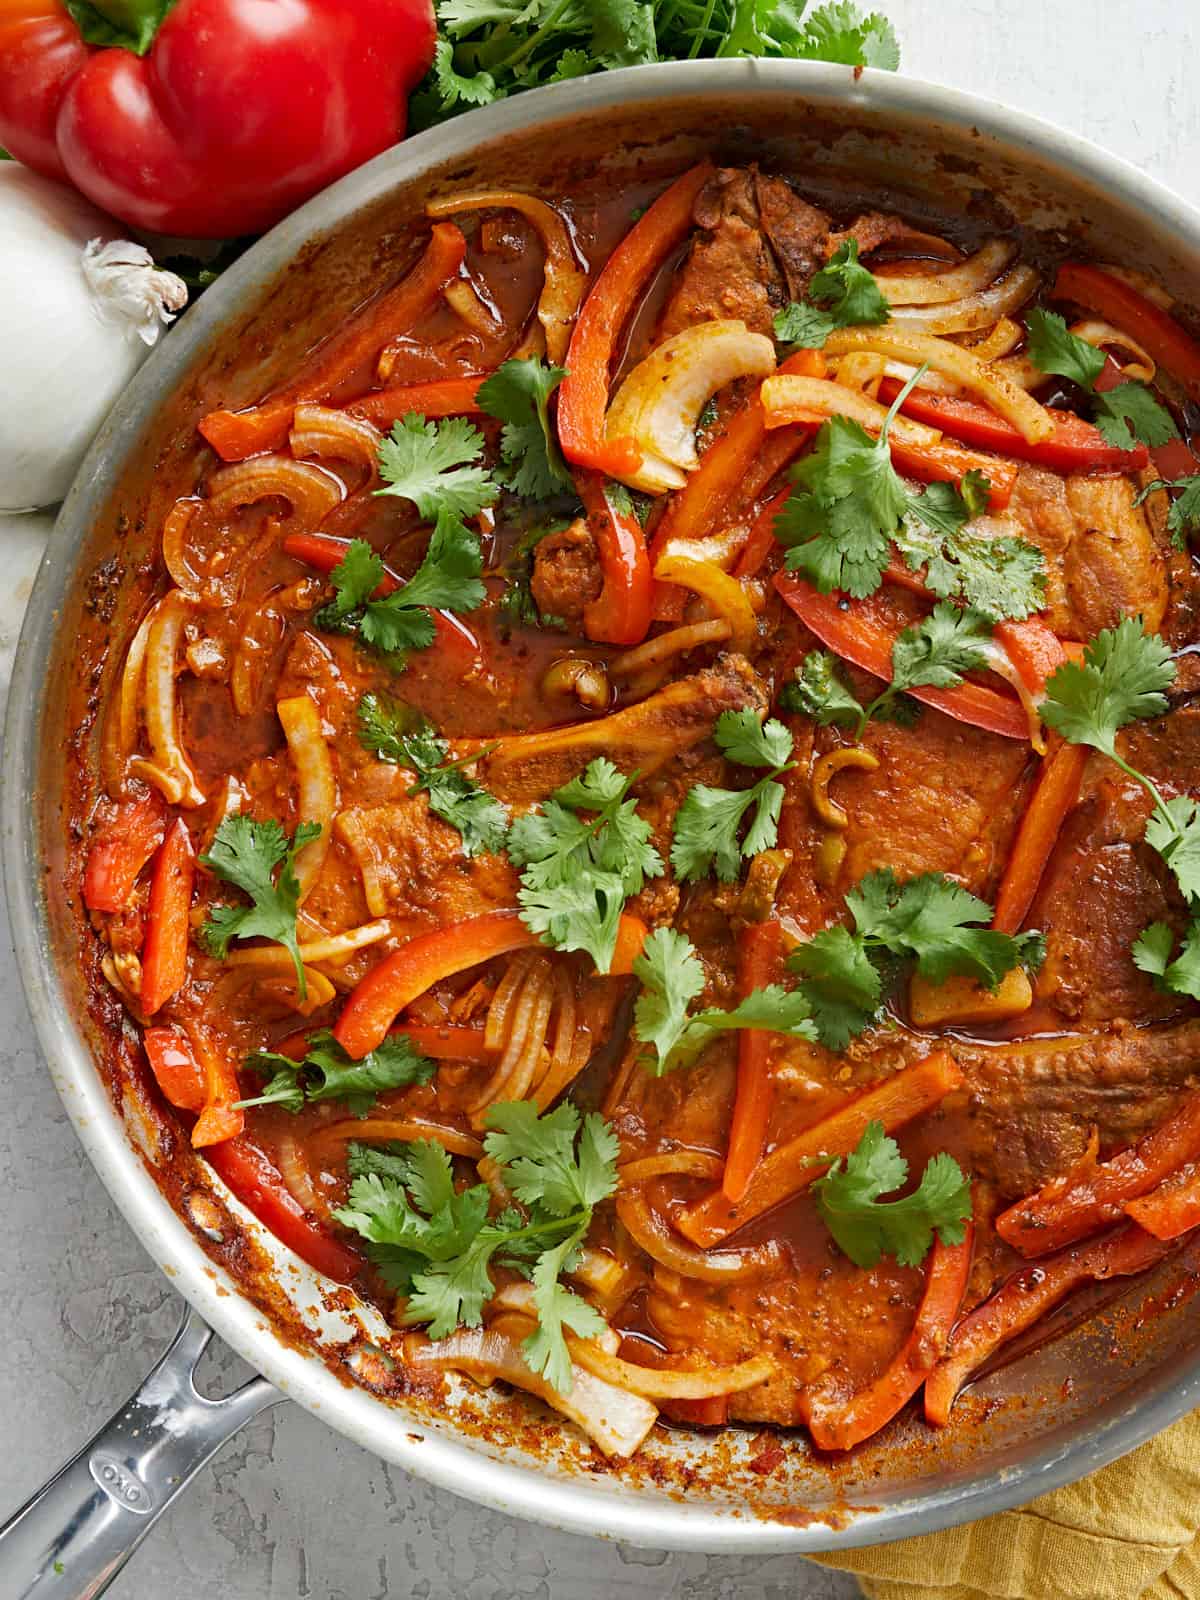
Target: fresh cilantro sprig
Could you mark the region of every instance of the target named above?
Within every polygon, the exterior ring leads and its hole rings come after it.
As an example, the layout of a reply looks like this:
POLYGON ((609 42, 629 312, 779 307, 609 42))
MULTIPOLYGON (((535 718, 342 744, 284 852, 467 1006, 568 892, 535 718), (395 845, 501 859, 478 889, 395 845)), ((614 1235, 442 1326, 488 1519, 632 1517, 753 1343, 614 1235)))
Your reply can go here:
POLYGON ((733 1009, 711 1007, 689 1015, 689 1007, 705 987, 703 967, 689 939, 673 929, 661 928, 650 934, 632 970, 644 986, 635 1005, 634 1031, 637 1039, 653 1047, 654 1054, 644 1060, 656 1077, 693 1063, 719 1033, 756 1027, 796 1038, 815 1039, 817 1035, 806 997, 801 992, 773 984, 754 990, 733 1009))
POLYGON ((564 1393, 572 1387, 572 1367, 564 1332, 595 1338, 607 1327, 595 1309, 560 1281, 575 1268, 596 1205, 616 1189, 618 1140, 606 1120, 594 1112, 583 1118, 569 1101, 542 1116, 526 1101, 490 1106, 484 1148, 523 1211, 511 1208, 489 1217, 489 1190, 484 1183, 456 1192, 450 1158, 441 1146, 425 1141, 387 1149, 350 1145, 351 1184, 348 1204, 335 1215, 368 1241, 368 1254, 390 1286, 406 1297, 405 1324, 428 1323, 431 1338, 442 1338, 459 1325, 480 1326, 485 1305, 495 1292, 489 1268, 502 1265, 531 1278, 538 1327, 522 1346, 531 1367, 564 1393))
POLYGON ((908 1177, 908 1164, 880 1121, 869 1122, 853 1153, 833 1163, 826 1174, 813 1185, 818 1210, 841 1250, 859 1267, 872 1268, 886 1252, 902 1266, 918 1266, 932 1246, 935 1231, 946 1246, 962 1244, 971 1211, 971 1182, 951 1155, 939 1152, 928 1161, 917 1188, 903 1198, 887 1201, 880 1198, 902 1187, 908 1177))
POLYGON ((1130 451, 1138 440, 1154 448, 1178 437, 1178 430, 1171 415, 1146 383, 1128 379, 1100 393, 1094 387, 1107 362, 1103 352, 1068 330, 1064 317, 1037 307, 1026 315, 1028 353, 1034 365, 1045 374, 1065 376, 1090 394, 1095 425, 1109 444, 1130 451))
POLYGON ((360 698, 357 713, 358 740, 380 760, 409 768, 418 779, 410 793, 427 790, 429 809, 459 831, 466 857, 502 850, 508 830, 508 813, 503 804, 463 771, 463 766, 479 759, 479 752, 456 762, 449 759, 450 745, 436 734, 431 725, 404 705, 370 691, 360 698))
POLYGON ((1200 804, 1188 795, 1166 798, 1151 777, 1135 768, 1115 747, 1118 730, 1137 720, 1164 715, 1168 708, 1166 693, 1176 675, 1169 648, 1159 636, 1146 632, 1141 618, 1125 618, 1116 628, 1103 630, 1085 649, 1083 662, 1067 662, 1050 677, 1041 710, 1044 721, 1072 743, 1088 745, 1104 754, 1148 793, 1154 806, 1145 828, 1144 839, 1169 868, 1192 917, 1178 958, 1172 959, 1175 935, 1165 923, 1150 924, 1133 947, 1134 963, 1169 991, 1200 998, 1200 804))
POLYGON ((317 628, 356 635, 387 657, 399 658, 403 651, 428 648, 437 634, 429 608, 464 612, 476 609, 487 593, 480 579, 482 560, 479 538, 448 510, 440 514, 422 562, 410 579, 388 595, 375 595, 385 572, 382 560, 363 539, 352 541, 340 565, 330 574, 335 597, 317 612, 314 619, 317 628))
POLYGON ((792 737, 785 725, 773 718, 762 724, 752 710, 722 713, 715 726, 714 740, 729 760, 738 764, 769 769, 762 779, 743 790, 729 790, 698 783, 689 790, 676 815, 671 853, 672 864, 681 881, 694 881, 712 870, 725 882, 737 878, 742 860, 774 846, 785 792, 777 779, 792 767, 792 737), (744 837, 740 837, 743 820, 753 811, 753 817, 744 837))
POLYGON ((260 1095, 239 1102, 240 1106, 277 1105, 292 1113, 299 1113, 305 1105, 335 1100, 344 1102, 353 1116, 365 1118, 381 1092, 430 1081, 436 1065, 416 1051, 406 1036, 387 1037, 377 1048, 358 1060, 349 1056, 327 1029, 308 1036, 304 1058, 298 1060, 274 1051, 257 1051, 246 1059, 245 1068, 269 1080, 260 1095))
POLYGON ((899 47, 891 24, 880 13, 865 13, 851 0, 832 0, 807 12, 802 0, 594 0, 585 5, 540 0, 438 0, 439 35, 433 67, 410 105, 413 126, 423 128, 474 107, 544 84, 564 81, 598 71, 658 61, 737 56, 813 59, 893 70, 899 65, 899 47))
POLYGON ((835 659, 826 652, 813 652, 804 659, 793 678, 780 693, 780 705, 786 710, 813 717, 819 725, 841 725, 852 729, 856 740, 872 718, 908 721, 911 703, 901 697, 919 687, 953 688, 961 684, 965 673, 987 666, 987 647, 993 624, 979 612, 943 601, 926 617, 901 631, 892 645, 892 679, 870 703, 862 705, 837 672, 835 659))
POLYGON ((522 871, 518 894, 523 922, 546 943, 564 951, 587 950, 600 973, 608 972, 614 951, 622 908, 628 896, 639 893, 646 879, 663 873, 663 860, 650 841, 651 829, 627 794, 636 775, 625 777, 609 760, 597 757, 580 776, 557 790, 538 810, 514 820, 507 840, 510 858, 522 871))
POLYGON ((807 287, 805 303, 792 302, 774 316, 774 333, 777 341, 798 348, 822 348, 832 331, 852 325, 880 325, 890 320, 890 308, 871 272, 859 262, 857 238, 850 237, 837 249, 823 268, 814 275, 807 287))
POLYGON ((868 874, 845 898, 854 928, 834 924, 791 952, 787 965, 802 978, 800 989, 810 1004, 820 1042, 838 1052, 875 1020, 900 962, 913 961, 919 974, 937 985, 956 975, 970 976, 993 990, 1010 969, 1040 964, 1043 952, 1041 935, 1033 932, 1012 936, 988 928, 993 908, 941 873, 927 873, 901 883, 889 869, 868 874))
POLYGON ((548 405, 551 394, 566 375, 566 369, 543 363, 538 357, 508 359, 478 387, 477 400, 483 411, 504 423, 501 433, 501 455, 506 464, 505 483, 516 495, 533 500, 543 500, 573 487, 549 418, 548 405))
POLYGON ((1187 548, 1188 535, 1200 526, 1200 473, 1183 476, 1174 480, 1156 479, 1146 485, 1136 496, 1134 504, 1140 506, 1151 493, 1160 490, 1167 491, 1175 495, 1168 512, 1167 525, 1176 548, 1183 550, 1187 548))
POLYGON ((261 937, 276 941, 287 949, 294 963, 299 999, 306 999, 307 989, 304 967, 300 956, 296 922, 300 890, 294 864, 299 849, 321 835, 321 824, 302 821, 290 841, 280 823, 274 818, 259 822, 239 812, 226 816, 217 829, 208 852, 199 857, 200 864, 220 880, 244 891, 252 900, 251 906, 225 905, 214 907, 200 930, 200 940, 211 955, 225 960, 232 940, 261 937))
POLYGON ((428 420, 411 411, 394 424, 390 435, 379 442, 379 468, 385 484, 375 492, 380 496, 396 496, 410 500, 424 519, 432 521, 448 513, 460 519, 475 515, 498 499, 499 488, 488 468, 477 463, 484 450, 484 437, 474 425, 462 417, 428 420))
POLYGON ((862 599, 878 590, 895 547, 913 571, 926 567, 928 586, 940 596, 959 599, 994 619, 1027 616, 1044 602, 1044 569, 1041 554, 1032 546, 1012 537, 993 539, 967 531, 967 525, 986 510, 991 485, 975 468, 965 474, 961 488, 945 483, 931 483, 920 494, 911 491, 893 467, 889 443, 890 428, 905 398, 923 371, 922 367, 897 394, 875 439, 853 419, 836 414, 822 424, 813 449, 791 471, 796 486, 774 521, 775 538, 786 548, 785 566, 804 574, 822 594, 841 591, 862 599))

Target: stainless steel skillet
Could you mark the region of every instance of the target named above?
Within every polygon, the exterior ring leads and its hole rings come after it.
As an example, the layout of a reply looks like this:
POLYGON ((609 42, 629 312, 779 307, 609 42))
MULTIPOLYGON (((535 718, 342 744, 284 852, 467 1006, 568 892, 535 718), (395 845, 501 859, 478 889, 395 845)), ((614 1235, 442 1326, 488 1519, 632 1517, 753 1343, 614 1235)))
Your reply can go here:
POLYGON ((991 1513, 1096 1469, 1200 1402, 1200 1339, 1187 1303, 1123 1330, 1116 1358, 1112 1311, 986 1381, 987 1413, 936 1438, 908 1422, 838 1466, 815 1460, 796 1439, 782 1468, 765 1481, 749 1471, 750 1442, 741 1436, 664 1435, 626 1468, 602 1470, 566 1427, 532 1417, 526 1403, 458 1389, 448 1411, 389 1398, 387 1377, 372 1349, 373 1313, 330 1294, 219 1194, 142 1090, 133 1051, 97 1023, 81 977, 81 915, 65 889, 63 805, 81 770, 63 748, 88 711, 70 674, 80 637, 121 636, 151 530, 195 463, 191 423, 214 400, 244 404, 296 361, 316 320, 327 327, 364 295, 364 276, 403 256, 426 187, 504 180, 546 186, 680 166, 703 151, 765 161, 819 190, 848 184, 902 210, 961 211, 1069 234, 1102 255, 1138 260, 1188 302, 1200 280, 1200 215, 1125 164, 1024 115, 911 79, 804 63, 669 64, 574 82, 493 107, 406 143, 337 184, 275 230, 216 285, 148 364, 103 428, 64 507, 32 600, 14 674, 5 748, 4 848, 18 959, 46 1060, 90 1159, 146 1247, 198 1313, 264 1375, 217 1414, 195 1403, 187 1375, 204 1332, 194 1320, 135 1402, 0 1538, 0 1595, 95 1595, 157 1513, 230 1430, 282 1391, 376 1453, 477 1501, 565 1528, 653 1546, 726 1552, 830 1549, 891 1539, 991 1513))

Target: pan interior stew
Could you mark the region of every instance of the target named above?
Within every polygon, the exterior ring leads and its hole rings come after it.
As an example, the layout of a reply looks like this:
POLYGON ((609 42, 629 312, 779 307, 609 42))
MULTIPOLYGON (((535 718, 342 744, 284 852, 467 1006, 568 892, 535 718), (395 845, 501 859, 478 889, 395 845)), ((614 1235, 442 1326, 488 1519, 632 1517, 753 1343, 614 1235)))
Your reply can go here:
POLYGON ((81 891, 100 950, 96 982, 135 1022, 155 1083, 223 1182, 295 1255, 384 1309, 406 1381, 427 1391, 452 1369, 529 1390, 570 1419, 609 1457, 632 1455, 656 1423, 805 1425, 819 1450, 845 1452, 882 1429, 919 1392, 930 1426, 954 1425, 961 1388, 1082 1285, 1144 1273, 1200 1225, 1200 633, 1190 535, 1200 519, 1200 348, 1136 264, 1073 260, 1041 239, 817 206, 781 175, 707 164, 598 197, 497 191, 441 194, 410 267, 339 327, 314 318, 308 362, 251 408, 205 415, 203 468, 158 529, 156 585, 110 673, 100 749, 102 796, 79 821, 81 891))

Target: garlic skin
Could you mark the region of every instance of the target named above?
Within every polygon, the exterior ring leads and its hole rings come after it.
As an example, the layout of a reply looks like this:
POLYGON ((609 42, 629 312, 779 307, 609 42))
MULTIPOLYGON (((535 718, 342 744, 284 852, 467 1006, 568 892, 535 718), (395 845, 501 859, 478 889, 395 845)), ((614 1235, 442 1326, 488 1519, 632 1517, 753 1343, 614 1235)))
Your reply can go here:
POLYGON ((165 326, 188 301, 183 280, 156 267, 145 247, 119 238, 120 226, 72 190, 10 161, 0 163, 0 442, 0 511, 30 510, 62 500, 95 433, 165 326))

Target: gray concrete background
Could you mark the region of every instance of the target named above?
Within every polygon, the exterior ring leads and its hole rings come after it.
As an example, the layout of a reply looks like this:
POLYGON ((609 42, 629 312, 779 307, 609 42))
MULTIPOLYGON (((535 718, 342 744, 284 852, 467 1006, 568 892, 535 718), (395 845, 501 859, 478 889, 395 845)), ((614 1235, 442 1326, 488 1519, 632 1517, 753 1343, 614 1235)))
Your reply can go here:
MULTIPOLYGON (((629 1597, 659 1600, 849 1600, 857 1586, 794 1557, 716 1558, 632 1550, 548 1532, 433 1490, 339 1438, 295 1406, 284 1406, 248 1427, 198 1479, 109 1592, 123 1600, 606 1600, 629 1597)), ((83 1158, 41 1065, 12 963, 7 921, 0 922, 0 1085, 0 1178, 4 1223, 0 1231, 0 1442, 0 1516, 18 1503, 104 1420, 141 1378, 176 1326, 178 1300, 129 1231, 83 1158)), ((1195 201, 1200 199, 1200 96, 1195 87, 1200 10, 1186 0, 955 0, 878 0, 900 30, 906 71, 1006 101, 1058 122, 1121 154, 1195 201)), ((0 519, 0 673, 3 679, 45 526, 39 519, 0 519)), ((233 1385, 248 1374, 236 1357, 223 1349, 207 1361, 214 1383, 233 1385)))

